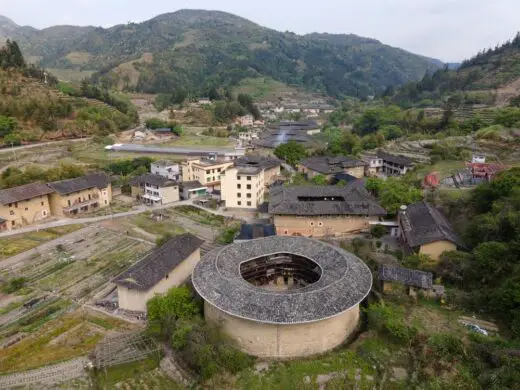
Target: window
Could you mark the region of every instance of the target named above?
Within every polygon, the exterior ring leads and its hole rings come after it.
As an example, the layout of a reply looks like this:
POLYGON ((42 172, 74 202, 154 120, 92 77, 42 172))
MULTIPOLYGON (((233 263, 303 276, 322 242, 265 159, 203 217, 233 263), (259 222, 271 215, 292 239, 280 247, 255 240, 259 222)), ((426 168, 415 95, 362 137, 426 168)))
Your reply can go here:
POLYGON ((12 207, 12 203, 9 203, 9 207, 12 207))
POLYGON ((107 200, 104 201, 105 203, 106 206, 108 203, 108 201, 107 200))
POLYGON ((318 222, 318 226, 321 226, 319 227, 323 226, 323 222, 318 222))
POLYGON ((249 184, 247 184, 247 189, 250 190, 251 189, 251 185, 249 184))
POLYGON ((247 204, 247 206, 251 206, 251 201, 248 201, 247 204))
POLYGON ((44 206, 44 202, 41 202, 41 206, 44 206))
POLYGON ((247 195, 247 199, 248 197, 250 200, 251 196, 251 193, 248 193, 247 195))
POLYGON ((237 176, 237 180, 241 180, 241 176, 237 176))
POLYGON ((247 176, 247 180, 250 181, 251 181, 251 176, 247 176))
POLYGON ((71 205, 71 201, 69 198, 68 203, 69 208, 71 205))
POLYGON ((19 203, 15 202, 15 208, 18 208, 18 204, 19 203))
POLYGON ((28 207, 25 207, 25 211, 28 211, 28 207))
POLYGON ((237 198, 241 198, 241 193, 237 193, 237 198))
POLYGON ((237 189, 241 189, 241 184, 237 184, 237 189))
POLYGON ((13 210, 11 210, 10 213, 11 216, 14 216, 15 214, 13 210))
POLYGON ((207 170, 206 173, 206 174, 210 174, 211 172, 211 170, 207 170))
POLYGON ((310 226, 313 227, 314 227, 314 222, 310 222, 310 226))
POLYGON ((242 202, 240 201, 238 201, 237 204, 239 206, 241 206, 242 202))
POLYGON ((15 221, 13 220, 12 222, 11 220, 12 226, 15 226, 15 221))

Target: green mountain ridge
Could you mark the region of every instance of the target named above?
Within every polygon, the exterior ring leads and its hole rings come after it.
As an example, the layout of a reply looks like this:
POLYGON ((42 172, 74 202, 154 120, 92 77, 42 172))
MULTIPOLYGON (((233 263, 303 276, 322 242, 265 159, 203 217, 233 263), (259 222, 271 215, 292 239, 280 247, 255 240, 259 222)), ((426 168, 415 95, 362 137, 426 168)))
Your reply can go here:
POLYGON ((245 78, 268 76, 290 85, 299 86, 333 96, 347 95, 365 97, 381 91, 385 88, 420 79, 428 71, 439 67, 438 61, 385 45, 376 40, 349 34, 308 34, 303 36, 288 32, 280 32, 260 26, 246 19, 222 11, 181 10, 176 12, 164 14, 144 22, 119 25, 110 28, 92 27, 57 26, 41 30, 17 26, 7 18, 0 19, 0 35, 14 39, 18 42, 25 56, 36 61, 38 65, 49 68, 88 70, 95 71, 94 80, 112 87, 154 93, 168 93, 181 88, 193 94, 203 94, 214 88, 236 85, 245 78))

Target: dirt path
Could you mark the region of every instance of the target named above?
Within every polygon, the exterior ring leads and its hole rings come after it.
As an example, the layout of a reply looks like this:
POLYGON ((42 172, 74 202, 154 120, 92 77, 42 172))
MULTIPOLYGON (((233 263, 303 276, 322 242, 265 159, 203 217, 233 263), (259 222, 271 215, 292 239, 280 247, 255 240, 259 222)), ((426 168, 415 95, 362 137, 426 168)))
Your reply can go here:
POLYGON ((46 366, 38 369, 0 376, 0 388, 3 389, 18 388, 24 386, 37 384, 52 385, 72 380, 78 378, 82 378, 86 377, 86 372, 84 369, 85 364, 87 363, 88 359, 84 357, 74 359, 54 365, 46 366))

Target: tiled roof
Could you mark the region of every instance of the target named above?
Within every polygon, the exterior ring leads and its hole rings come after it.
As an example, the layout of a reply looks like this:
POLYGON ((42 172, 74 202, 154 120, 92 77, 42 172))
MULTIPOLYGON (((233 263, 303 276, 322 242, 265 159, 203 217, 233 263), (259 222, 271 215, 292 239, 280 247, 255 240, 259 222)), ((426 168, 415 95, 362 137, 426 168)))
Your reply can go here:
POLYGON ((131 185, 136 186, 142 186, 146 184, 155 185, 161 188, 176 186, 180 184, 177 182, 162 176, 153 174, 145 174, 134 178, 130 180, 131 185))
POLYGON ((94 188, 102 189, 107 187, 109 183, 108 177, 104 174, 96 173, 72 179, 65 180, 49 183, 49 185, 53 190, 62 195, 70 194, 71 193, 76 192, 87 189, 94 188))
POLYGON ((171 238, 162 246, 154 250, 153 252, 121 274, 114 280, 114 283, 131 289, 142 291, 146 291, 153 287, 171 272, 202 245, 204 241, 190 233, 185 233, 171 238))
POLYGON ((353 182, 343 187, 333 186, 310 186, 278 187, 271 189, 269 208, 269 213, 276 215, 298 215, 302 216, 321 215, 354 215, 383 216, 388 214, 367 191, 363 187, 353 182))
POLYGON ((432 288, 433 278, 432 273, 409 269, 405 268, 386 265, 381 265, 379 268, 379 280, 383 281, 392 282, 398 282, 403 284, 409 286, 419 287, 424 289, 428 289, 432 288))
POLYGON ((33 183, 6 189, 0 191, 0 204, 8 204, 30 199, 49 194, 55 191, 45 184, 39 183, 33 183))
POLYGON ((400 224, 407 243, 412 248, 437 241, 445 240, 460 245, 460 239, 453 230, 450 224, 441 212, 427 202, 421 201, 407 207, 405 211, 399 211, 400 224))
POLYGON ((185 189, 191 189, 206 188, 205 186, 198 181, 187 181, 180 183, 180 186, 185 189))
POLYGON ((409 166, 413 165, 413 161, 410 159, 406 157, 398 155, 394 155, 381 150, 377 151, 377 157, 389 162, 404 166, 409 166))
POLYGON ((367 163, 363 161, 355 159, 348 158, 343 156, 334 157, 324 156, 317 156, 315 157, 311 157, 300 162, 300 164, 314 171, 324 174, 333 174, 343 172, 345 169, 359 167, 363 167, 367 165, 367 163))
POLYGON ((362 260, 338 247, 319 241, 301 237, 290 237, 272 236, 237 243, 213 250, 204 256, 195 268, 192 277, 193 286, 202 298, 210 304, 231 315, 257 322, 275 324, 293 324, 314 322, 336 316, 358 305, 369 294, 372 284, 372 273, 362 260), (240 272, 240 264, 247 259, 254 259, 273 254, 292 254, 305 257, 316 263, 321 269, 321 277, 316 282, 294 290, 270 291, 258 287, 245 281, 240 272))
POLYGON ((252 155, 248 155, 235 160, 235 166, 240 167, 258 167, 264 169, 271 169, 276 167, 281 166, 281 161, 276 158, 272 157, 256 156, 252 155))

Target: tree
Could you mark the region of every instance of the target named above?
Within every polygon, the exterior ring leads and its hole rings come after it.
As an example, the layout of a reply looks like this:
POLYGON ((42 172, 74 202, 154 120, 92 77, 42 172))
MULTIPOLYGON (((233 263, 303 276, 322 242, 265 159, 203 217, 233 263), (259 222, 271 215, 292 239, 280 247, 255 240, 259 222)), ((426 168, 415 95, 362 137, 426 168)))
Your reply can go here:
POLYGON ((294 141, 289 141, 288 143, 280 145, 276 148, 274 152, 275 156, 283 160, 292 165, 294 165, 301 160, 307 157, 308 155, 307 151, 303 145, 298 143, 294 141))
POLYGON ((387 229, 385 226, 381 225, 378 224, 373 226, 370 231, 372 236, 376 238, 380 238, 387 234, 387 229))
POLYGON ((319 175, 314 176, 311 180, 313 184, 323 186, 328 184, 328 182, 327 177, 321 174, 317 174, 319 175))

